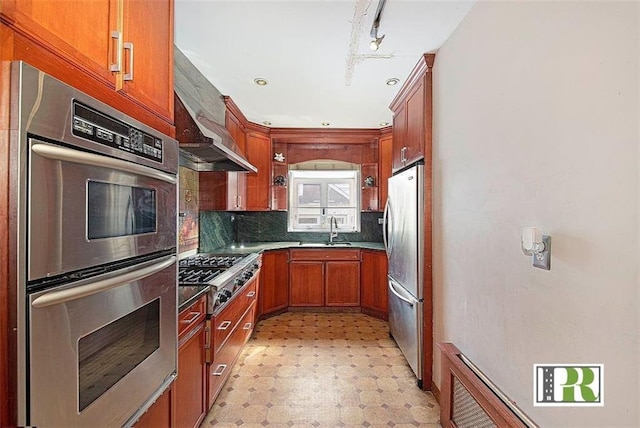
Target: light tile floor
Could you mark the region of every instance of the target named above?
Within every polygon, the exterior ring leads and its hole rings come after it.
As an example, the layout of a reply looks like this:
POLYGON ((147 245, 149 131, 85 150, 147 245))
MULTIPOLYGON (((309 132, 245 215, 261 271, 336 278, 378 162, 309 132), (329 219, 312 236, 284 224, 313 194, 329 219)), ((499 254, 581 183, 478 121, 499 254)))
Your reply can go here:
POLYGON ((418 389, 412 372, 395 343, 389 336, 386 322, 361 314, 292 312, 281 315, 259 322, 253 336, 243 350, 225 386, 201 427, 330 427, 439 427, 439 407, 432 394, 418 389))

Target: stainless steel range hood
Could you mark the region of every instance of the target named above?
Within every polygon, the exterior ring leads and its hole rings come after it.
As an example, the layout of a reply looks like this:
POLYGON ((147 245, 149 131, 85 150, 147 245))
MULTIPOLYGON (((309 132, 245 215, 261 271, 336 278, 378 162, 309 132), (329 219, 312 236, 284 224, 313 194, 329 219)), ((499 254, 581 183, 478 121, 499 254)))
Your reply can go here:
POLYGON ((199 71, 178 48, 174 46, 175 76, 174 85, 175 89, 174 110, 176 131, 176 138, 180 144, 180 156, 182 165, 198 171, 234 171, 257 172, 257 168, 246 159, 237 144, 224 126, 224 120, 226 108, 221 94, 199 71))

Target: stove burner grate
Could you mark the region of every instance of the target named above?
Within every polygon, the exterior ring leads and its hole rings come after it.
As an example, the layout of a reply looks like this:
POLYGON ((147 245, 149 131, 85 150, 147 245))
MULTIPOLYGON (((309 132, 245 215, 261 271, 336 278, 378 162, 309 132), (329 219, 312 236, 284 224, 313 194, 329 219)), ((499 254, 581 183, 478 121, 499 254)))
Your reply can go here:
POLYGON ((209 269, 201 269, 193 270, 189 269, 187 270, 183 269, 179 271, 178 278, 179 283, 186 284, 205 284, 209 282, 219 275, 223 270, 209 269))

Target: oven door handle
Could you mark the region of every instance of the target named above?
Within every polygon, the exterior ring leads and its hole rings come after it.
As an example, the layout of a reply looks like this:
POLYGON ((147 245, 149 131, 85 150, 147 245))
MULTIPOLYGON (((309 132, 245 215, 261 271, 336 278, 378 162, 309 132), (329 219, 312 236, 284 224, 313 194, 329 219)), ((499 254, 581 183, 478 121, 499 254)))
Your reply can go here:
POLYGON ((65 289, 63 290, 50 292, 36 298, 32 303, 32 307, 40 308, 67 302, 98 293, 110 289, 143 279, 167 268, 176 262, 176 256, 172 255, 162 261, 152 265, 110 278, 101 280, 84 285, 65 289))
POLYGON ((48 145, 40 143, 32 145, 32 151, 43 157, 50 159, 94 166, 115 169, 122 171, 145 176, 167 182, 173 184, 177 182, 176 176, 156 170, 152 168, 137 164, 133 162, 125 161, 108 157, 67 148, 48 145))

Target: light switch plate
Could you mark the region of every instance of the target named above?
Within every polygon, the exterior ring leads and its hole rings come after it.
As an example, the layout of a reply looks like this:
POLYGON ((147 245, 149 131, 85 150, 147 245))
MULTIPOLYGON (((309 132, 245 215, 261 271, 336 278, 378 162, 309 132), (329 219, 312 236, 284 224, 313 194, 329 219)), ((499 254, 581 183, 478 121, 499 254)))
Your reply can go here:
POLYGON ((542 241, 545 245, 545 249, 542 253, 533 255, 533 266, 542 269, 546 270, 550 270, 551 241, 551 237, 546 235, 542 235, 542 241))

